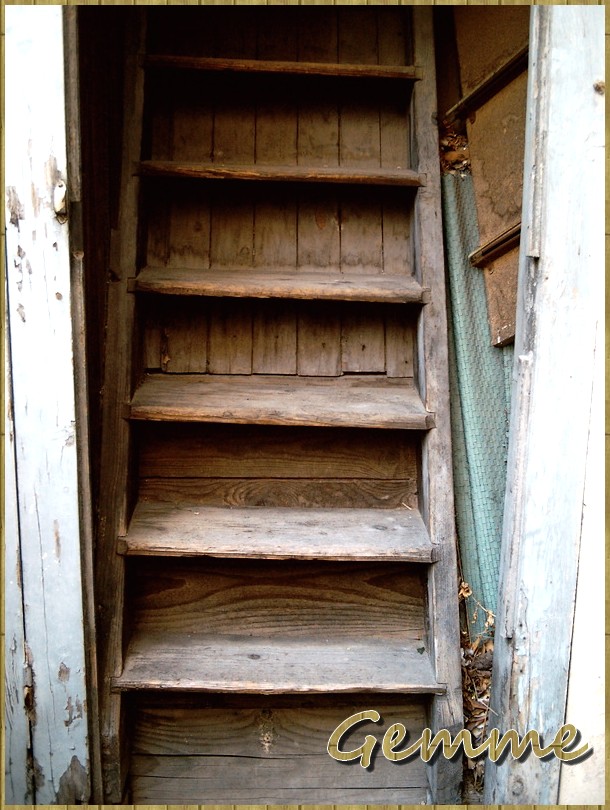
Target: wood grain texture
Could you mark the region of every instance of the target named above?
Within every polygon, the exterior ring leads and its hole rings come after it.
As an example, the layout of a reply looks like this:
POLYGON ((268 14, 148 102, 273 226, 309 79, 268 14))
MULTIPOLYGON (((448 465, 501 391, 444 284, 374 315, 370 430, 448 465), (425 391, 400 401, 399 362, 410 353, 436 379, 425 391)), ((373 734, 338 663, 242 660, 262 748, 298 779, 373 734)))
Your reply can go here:
POLYGON ((362 377, 302 377, 199 375, 168 376, 148 374, 132 398, 129 417, 138 420, 238 423, 416 429, 425 430, 434 426, 434 415, 425 410, 414 387, 407 380, 372 376, 362 377))
MULTIPOLYGON (((218 706, 202 697, 186 706, 159 707, 150 701, 138 706, 136 717, 137 742, 133 759, 136 789, 154 790, 155 781, 169 790, 178 790, 181 783, 189 783, 177 762, 190 762, 201 790, 227 800, 234 790, 248 786, 253 797, 262 796, 267 782, 275 785, 273 805, 276 810, 284 810, 277 803, 281 795, 286 802, 298 801, 303 794, 313 797, 311 785, 319 783, 327 796, 341 801, 345 790, 352 796, 369 794, 375 799, 401 789, 412 798, 417 787, 423 796, 425 767, 420 759, 399 768, 377 756, 374 768, 355 776, 353 768, 331 759, 326 752, 326 744, 333 729, 345 718, 368 707, 368 702, 335 697, 332 705, 321 699, 302 706, 302 699, 261 699, 258 706, 250 706, 245 699, 241 705, 218 706), (239 782, 227 783, 225 775, 232 773, 232 764, 239 768, 239 782), (174 731, 181 727, 186 732, 179 736, 174 731), (220 768, 213 767, 217 755, 220 768), (286 775, 282 781, 280 764, 286 775)), ((377 695, 375 706, 379 705, 384 722, 362 724, 362 734, 372 734, 379 740, 391 723, 402 722, 412 738, 416 738, 425 722, 423 706, 415 699, 394 700, 377 695)))
POLYGON ((385 327, 385 338, 386 372, 389 377, 413 377, 414 371, 414 328, 406 317, 406 313, 393 308, 387 312, 385 327))
POLYGON ((135 281, 136 290, 167 295, 194 295, 218 297, 288 298, 367 301, 371 302, 380 301, 399 303, 421 303, 429 299, 429 290, 422 288, 412 275, 401 274, 391 275, 361 275, 348 277, 319 272, 296 272, 293 266, 284 266, 240 269, 204 270, 200 268, 174 267, 147 267, 140 271, 135 281))
MULTIPOLYGON (((133 760, 136 790, 154 790, 154 783, 177 788, 181 782, 178 762, 190 762, 195 770, 193 775, 203 790, 214 795, 227 797, 238 787, 249 786, 252 796, 262 796, 268 780, 275 785, 273 805, 276 810, 284 810, 277 800, 298 801, 304 791, 311 796, 311 784, 320 784, 326 792, 326 801, 332 798, 342 801, 344 791, 378 798, 400 788, 411 797, 415 788, 425 787, 425 766, 419 758, 401 768, 376 756, 374 768, 356 775, 353 768, 332 760, 326 752, 327 741, 334 728, 345 718, 368 707, 368 702, 334 696, 332 705, 320 698, 305 704, 298 698, 258 698, 258 705, 252 707, 245 698, 239 703, 225 701, 226 705, 216 705, 203 696, 187 705, 165 708, 150 702, 138 706, 136 717, 136 743, 133 760), (244 763, 239 770, 239 785, 227 783, 227 776, 239 762, 244 763), (217 756, 221 769, 213 768, 217 756), (282 781, 280 765, 286 773, 282 781), (175 734, 178 728, 184 729, 181 735, 175 734)), ((416 738, 425 723, 424 710, 420 700, 412 698, 398 700, 376 695, 375 702, 382 716, 382 723, 364 723, 360 728, 362 735, 371 734, 380 740, 391 723, 401 722, 412 738, 416 738)))
POLYGON ((113 680, 114 688, 122 690, 145 689, 231 693, 273 694, 365 692, 376 693, 431 694, 444 692, 444 686, 436 683, 428 657, 416 649, 417 645, 356 642, 348 646, 343 642, 328 643, 323 641, 297 642, 252 639, 224 640, 217 636, 141 633, 133 637, 127 650, 124 672, 113 680))
POLYGON ((357 373, 361 372, 381 374, 385 373, 385 336, 384 323, 377 310, 377 318, 373 315, 368 307, 353 305, 344 315, 342 322, 342 370, 346 373, 357 373))
POLYGON ((340 376, 342 372, 341 347, 341 325, 340 316, 336 307, 328 302, 318 302, 299 311, 298 322, 297 370, 300 376, 340 376))
POLYGON ((126 529, 132 483, 131 475, 133 460, 130 426, 123 417, 124 403, 130 397, 135 360, 132 342, 135 314, 135 302, 128 290, 128 277, 135 274, 138 254, 137 238, 139 215, 139 180, 131 171, 133 162, 140 158, 144 96, 144 76, 138 65, 139 54, 144 45, 146 20, 141 10, 129 18, 125 43, 123 145, 118 220, 118 229, 111 233, 111 261, 116 280, 109 284, 107 336, 105 350, 104 391, 102 407, 102 447, 98 534, 95 560, 96 572, 97 634, 104 642, 99 648, 101 689, 100 701, 104 794, 107 801, 118 802, 122 800, 126 774, 126 754, 129 742, 121 698, 109 691, 110 678, 122 668, 124 564, 116 554, 116 537, 126 529))
MULTIPOLYGON (((151 177, 192 178, 204 180, 223 180, 297 182, 340 184, 389 185, 394 186, 417 187, 425 185, 425 176, 409 169, 399 169, 379 168, 367 169, 347 166, 310 168, 305 166, 263 165, 242 162, 241 150, 235 150, 233 160, 228 161, 229 152, 216 153, 216 163, 165 161, 141 161, 138 170, 141 175, 151 177), (219 161, 226 161, 226 165, 219 161)), ((235 121, 227 127, 236 125, 235 121)))
MULTIPOLYGON (((326 752, 328 737, 338 724, 355 713, 371 707, 368 699, 361 696, 339 695, 317 696, 313 699, 296 696, 173 695, 170 703, 158 694, 138 695, 134 702, 137 719, 133 750, 135 754, 155 756, 190 756, 214 754, 288 759, 298 755, 297 750, 306 756, 323 753, 324 757, 333 762, 326 752), (261 727, 267 725, 274 734, 261 735, 261 727), (182 733, 180 729, 188 729, 188 733, 182 733), (262 744, 269 742, 269 748, 262 744)), ((347 744, 359 734, 383 735, 388 727, 395 722, 402 722, 410 733, 419 731, 425 722, 425 699, 416 697, 400 698, 380 694, 375 697, 375 704, 381 716, 380 722, 365 721, 356 731, 346 735, 347 744)), ((342 766, 339 771, 347 771, 346 779, 354 766, 342 766)), ((367 774, 373 780, 376 768, 367 774)))
MULTIPOLYGON (((454 518, 445 290, 438 151, 438 133, 433 121, 436 108, 435 67, 432 9, 418 8, 414 14, 414 61, 423 67, 426 80, 415 85, 413 98, 414 148, 420 171, 427 172, 431 183, 417 194, 414 230, 416 259, 420 279, 434 290, 431 303, 424 308, 418 331, 418 365, 420 381, 427 406, 439 410, 438 428, 424 437, 422 448, 422 511, 433 541, 439 543, 439 560, 430 569, 428 585, 430 631, 434 646, 433 659, 437 679, 447 685, 446 695, 433 699, 430 720, 433 730, 447 729, 454 733, 462 726, 462 695, 459 652, 459 628, 456 591, 456 543, 454 518)), ((441 804, 458 802, 462 777, 461 763, 438 758, 430 772, 431 801, 441 804)))
POLYGON ((517 276, 519 253, 519 248, 515 247, 506 254, 496 258, 483 269, 486 291, 491 343, 495 346, 504 346, 511 342, 514 338, 516 323, 517 301, 517 276))
POLYGON ((249 301, 234 301, 230 307, 221 301, 211 308, 209 324, 208 359, 208 371, 212 374, 223 375, 227 374, 240 375, 249 375, 252 371, 252 308, 249 301))
POLYGON ((160 338, 161 348, 161 367, 163 371, 174 373, 194 373, 207 371, 208 320, 206 311, 199 307, 189 306, 178 311, 176 307, 166 315, 162 322, 160 338))
POLYGON ((284 302, 280 307, 274 302, 263 301, 258 304, 253 320, 252 353, 252 374, 276 374, 295 375, 297 370, 297 316, 293 305, 289 302, 284 302))
POLYGON ((305 61, 258 59, 233 59, 156 54, 146 57, 145 66, 150 68, 178 70, 190 70, 214 72, 277 73, 285 75, 325 76, 334 77, 388 79, 414 81, 421 78, 421 71, 415 66, 387 63, 380 65, 355 64, 305 61))
POLYGON ((168 503, 225 507, 245 507, 344 508, 366 508, 397 509, 401 507, 417 508, 417 481, 415 477, 395 480, 381 479, 343 479, 297 478, 287 479, 253 478, 141 478, 139 494, 142 500, 161 501, 168 503))
POLYGON ((418 562, 432 562, 434 551, 419 512, 411 509, 392 510, 348 509, 278 508, 224 509, 200 505, 179 507, 165 503, 140 502, 134 512, 128 533, 119 543, 119 551, 132 555, 205 556, 279 559, 377 560, 388 559, 418 562))
POLYGON ((407 478, 413 481, 417 476, 417 436, 407 431, 395 430, 365 430, 343 428, 339 431, 323 427, 252 426, 247 425, 147 423, 138 423, 140 474, 142 478, 180 479, 187 478, 215 478, 316 479, 394 480, 407 478))
POLYGON ((319 641, 380 643, 413 641, 423 642, 425 638, 423 607, 425 577, 421 567, 389 562, 342 562, 293 560, 289 566, 281 560, 166 559, 148 557, 131 561, 131 613, 134 629, 146 634, 217 635, 221 639, 299 640, 314 644, 319 641))

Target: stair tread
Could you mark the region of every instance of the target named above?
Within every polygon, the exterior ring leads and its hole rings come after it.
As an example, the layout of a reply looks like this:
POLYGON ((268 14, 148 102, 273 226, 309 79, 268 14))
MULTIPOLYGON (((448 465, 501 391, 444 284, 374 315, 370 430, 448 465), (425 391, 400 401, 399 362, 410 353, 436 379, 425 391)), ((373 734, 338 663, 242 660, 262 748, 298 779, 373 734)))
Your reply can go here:
POLYGON ((284 60, 206 57, 169 54, 150 54, 143 60, 147 67, 157 68, 210 71, 257 73, 275 73, 311 76, 347 77, 415 81, 422 78, 422 72, 419 67, 411 65, 373 65, 358 63, 344 63, 284 60))
POLYGON ((415 170, 398 168, 367 168, 343 166, 327 167, 292 165, 271 165, 251 163, 242 165, 216 162, 203 162, 156 160, 143 160, 139 165, 139 171, 142 176, 176 178, 188 178, 206 180, 223 180, 277 182, 305 182, 339 184, 359 184, 383 186, 400 186, 410 188, 417 188, 426 184, 426 177, 415 170))
POLYGON ((298 693, 382 692, 440 694, 445 692, 445 685, 436 683, 429 653, 420 640, 395 642, 369 640, 340 642, 314 639, 268 638, 218 635, 140 630, 131 638, 121 675, 113 679, 113 687, 118 690, 153 689, 184 691, 265 694, 298 693))
POLYGON ((221 268, 205 270, 176 267, 144 267, 135 279, 135 289, 139 291, 176 295, 193 295, 266 298, 278 298, 409 303, 428 302, 429 290, 421 286, 413 276, 402 274, 367 274, 348 276, 330 272, 302 272, 293 268, 221 268))
POLYGON ((435 559, 435 550, 419 512, 415 509, 316 508, 266 507, 229 508, 156 502, 138 502, 128 532, 119 542, 119 550, 128 555, 201 556, 277 559, 318 559, 367 561, 396 560, 429 563, 435 559))
POLYGON ((331 377, 294 377, 274 375, 253 375, 249 376, 147 374, 131 400, 130 418, 142 420, 325 426, 372 427, 425 430, 434 426, 434 415, 426 411, 412 380, 408 378, 390 378, 378 375, 331 377))

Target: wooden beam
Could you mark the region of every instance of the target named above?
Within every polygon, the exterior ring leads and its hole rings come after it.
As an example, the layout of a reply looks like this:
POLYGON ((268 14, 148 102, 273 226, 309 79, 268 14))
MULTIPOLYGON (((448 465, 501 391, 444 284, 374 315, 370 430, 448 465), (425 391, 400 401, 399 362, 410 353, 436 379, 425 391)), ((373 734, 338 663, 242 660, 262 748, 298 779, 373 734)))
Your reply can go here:
POLYGON ((469 260, 474 267, 480 268, 506 253, 519 244, 521 229, 521 223, 519 222, 478 248, 469 255, 469 260))
POLYGON ((526 45, 495 70, 471 91, 464 96, 452 107, 446 112, 443 121, 446 125, 453 123, 459 119, 465 119, 472 112, 476 110, 527 69, 528 59, 528 46, 526 45))
MULTIPOLYGON (((423 308, 418 328, 419 385, 426 407, 437 414, 436 427, 423 439, 421 509, 433 543, 438 543, 439 559, 430 570, 428 582, 429 594, 429 636, 433 645, 432 660, 437 680, 447 685, 446 695, 434 698, 429 718, 434 730, 447 729, 454 735, 463 724, 456 575, 457 566, 454 515, 449 396, 447 331, 438 149, 438 133, 435 122, 436 105, 434 38, 431 8, 415 8, 414 13, 414 60, 422 66, 427 81, 416 84, 413 93, 414 123, 414 146, 418 170, 431 178, 430 184, 417 193, 414 230, 416 257, 420 283, 433 291, 432 301, 423 308)), ((429 771, 430 803, 449 804, 460 799, 461 763, 448 761, 440 756, 429 771)))
MULTIPOLYGON (((579 728, 595 716, 603 731, 603 707, 587 704, 583 716, 566 716, 566 701, 573 640, 575 596, 582 543, 603 546, 602 532, 583 532, 583 518, 592 505, 582 501, 587 477, 600 473, 591 469, 591 447, 603 442, 601 418, 594 417, 595 367, 600 367, 603 285, 604 114, 603 95, 604 60, 603 11, 597 7, 532 7, 522 234, 519 273, 514 383, 509 444, 507 489, 500 569, 500 595, 495 647, 491 710, 494 726, 523 733, 534 728, 548 741, 566 721, 579 728), (570 139, 565 138, 565 111, 570 110, 570 139)), ((491 804, 558 803, 561 761, 542 761, 531 755, 525 762, 507 758, 500 764, 486 763, 485 801, 491 804)), ((602 567, 583 585, 588 589, 603 589, 602 567)), ((575 768, 603 766, 602 749, 575 768)), ((597 644, 601 650, 604 640, 602 617, 590 616, 587 623, 598 623, 597 644)), ((581 672, 580 688, 587 691, 592 672, 581 672)), ((601 802, 604 794, 603 776, 597 787, 601 802)), ((593 501, 601 519, 603 505, 593 501)))

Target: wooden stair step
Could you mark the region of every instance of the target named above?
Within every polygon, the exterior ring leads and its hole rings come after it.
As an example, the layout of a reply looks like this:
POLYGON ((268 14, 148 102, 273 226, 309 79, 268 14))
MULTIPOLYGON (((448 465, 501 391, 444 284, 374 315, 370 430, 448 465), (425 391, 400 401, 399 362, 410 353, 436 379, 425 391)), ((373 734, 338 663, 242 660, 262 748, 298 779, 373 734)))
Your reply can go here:
POLYGON ((177 634, 173 632, 136 631, 131 639, 125 658, 122 674, 113 679, 114 690, 154 689, 181 691, 264 694, 300 693, 387 692, 411 694, 444 694, 445 686, 436 682, 428 651, 421 641, 393 642, 369 640, 341 642, 311 639, 243 637, 199 633, 177 634))
POLYGON ((127 555, 198 556, 274 559, 320 559, 366 561, 389 560, 429 563, 435 560, 435 550, 420 514, 416 509, 378 509, 348 508, 327 509, 279 507, 230 508, 180 505, 164 502, 140 502, 136 507, 127 535, 119 539, 119 551, 127 555))
POLYGON ((230 297, 276 298, 403 303, 427 303, 430 299, 430 291, 419 284, 413 276, 380 274, 368 274, 349 276, 330 273, 302 273, 292 268, 261 270, 254 268, 203 270, 180 268, 144 267, 133 281, 133 288, 138 291, 161 294, 230 297))
POLYGON ((386 80, 418 81, 422 78, 422 69, 412 65, 387 65, 301 61, 260 60, 256 59, 238 59, 157 54, 144 57, 144 66, 152 68, 220 72, 273 73, 312 76, 322 76, 346 78, 368 78, 386 80))
POLYGON ((426 411, 412 381, 408 378, 390 378, 378 375, 331 377, 294 377, 274 375, 193 375, 147 374, 132 398, 129 414, 132 419, 141 420, 327 426, 345 426, 375 428, 419 429, 425 430, 434 426, 434 415, 426 411))
POLYGON ((372 169, 340 166, 334 167, 312 167, 292 165, 268 165, 250 164, 246 165, 217 163, 146 160, 139 163, 139 173, 145 176, 156 177, 222 180, 297 182, 305 182, 339 184, 363 184, 367 185, 417 187, 425 186, 425 176, 416 171, 409 169, 376 168, 372 169))

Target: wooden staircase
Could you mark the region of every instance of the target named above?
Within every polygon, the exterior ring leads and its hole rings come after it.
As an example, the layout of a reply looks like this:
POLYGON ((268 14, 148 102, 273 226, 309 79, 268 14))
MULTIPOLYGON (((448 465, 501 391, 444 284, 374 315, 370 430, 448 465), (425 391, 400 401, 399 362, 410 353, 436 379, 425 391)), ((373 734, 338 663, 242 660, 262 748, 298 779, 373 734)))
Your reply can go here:
POLYGON ((122 193, 109 302, 97 572, 106 802, 153 803, 450 803, 458 798, 461 765, 438 759, 434 765, 381 762, 369 773, 332 760, 326 750, 329 735, 353 711, 377 707, 386 722, 365 730, 380 737, 391 722, 403 722, 416 738, 424 727, 458 729, 461 719, 443 265, 434 107, 434 60, 430 9, 211 8, 144 9, 127 39, 122 193))

